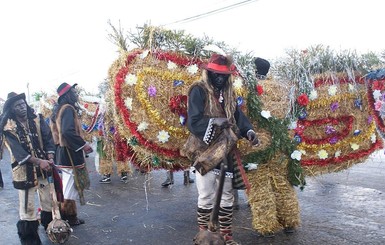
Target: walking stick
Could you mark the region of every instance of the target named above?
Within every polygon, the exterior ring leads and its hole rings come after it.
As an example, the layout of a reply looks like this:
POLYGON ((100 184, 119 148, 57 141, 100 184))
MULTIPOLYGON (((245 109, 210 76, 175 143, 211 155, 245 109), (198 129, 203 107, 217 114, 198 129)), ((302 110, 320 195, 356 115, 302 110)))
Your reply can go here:
POLYGON ((68 222, 61 219, 60 211, 59 211, 57 199, 52 172, 48 172, 49 177, 47 177, 50 187, 50 193, 52 200, 52 215, 53 219, 48 225, 46 232, 51 242, 56 243, 62 244, 69 240, 70 235, 73 231, 68 222))
POLYGON ((210 216, 210 220, 208 224, 208 230, 203 230, 198 232, 194 239, 194 245, 225 245, 225 241, 223 236, 220 233, 218 215, 219 217, 220 202, 222 197, 223 189, 225 178, 225 172, 228 165, 226 153, 221 163, 219 183, 216 193, 214 206, 210 216))
POLYGON ((1 169, 0 170, 0 188, 3 188, 4 186, 4 182, 3 181, 1 169))

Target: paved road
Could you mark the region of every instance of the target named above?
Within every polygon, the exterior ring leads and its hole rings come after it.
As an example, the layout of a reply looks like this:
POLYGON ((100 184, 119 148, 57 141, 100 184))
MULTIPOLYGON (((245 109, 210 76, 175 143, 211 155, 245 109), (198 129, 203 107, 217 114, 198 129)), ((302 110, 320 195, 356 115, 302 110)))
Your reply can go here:
MULTIPOLYGON (((75 228, 69 240, 66 244, 71 245, 119 245, 124 244, 143 245, 148 244, 165 245, 173 244, 177 245, 192 244, 192 239, 198 231, 196 227, 196 206, 197 194, 195 185, 183 186, 183 172, 175 174, 176 183, 170 188, 161 188, 160 185, 165 176, 165 171, 155 171, 146 175, 136 172, 131 175, 127 183, 121 183, 117 175, 113 176, 111 184, 98 184, 99 177, 93 163, 93 155, 88 158, 88 165, 91 172, 91 188, 86 193, 87 204, 79 207, 79 217, 86 219, 86 224, 75 228)), ((266 244, 336 245, 345 244, 385 244, 385 157, 382 151, 377 153, 364 163, 357 165, 346 171, 307 179, 307 185, 303 191, 297 191, 300 204, 302 224, 294 234, 279 233, 273 238, 260 237, 253 229, 251 225, 251 213, 246 203, 246 199, 242 191, 240 194, 241 208, 234 213, 234 238, 243 245, 266 244)), ((5 183, 4 189, 0 189, 0 245, 15 245, 19 243, 15 224, 18 220, 17 193, 11 183, 9 160, 9 153, 5 151, 4 158, 0 163, 5 183)), ((52 244, 46 237, 42 227, 39 228, 43 244, 52 244)))

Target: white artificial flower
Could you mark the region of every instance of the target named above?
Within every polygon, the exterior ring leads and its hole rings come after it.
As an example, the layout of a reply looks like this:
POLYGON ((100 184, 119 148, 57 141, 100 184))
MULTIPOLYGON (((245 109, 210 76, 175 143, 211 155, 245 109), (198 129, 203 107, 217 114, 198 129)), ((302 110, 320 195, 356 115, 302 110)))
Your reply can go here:
POLYGON ((291 154, 291 158, 294 159, 298 160, 299 162, 301 160, 302 152, 298 150, 297 150, 293 151, 293 153, 291 154))
POLYGON ((355 90, 355 86, 353 84, 349 83, 348 86, 350 92, 354 92, 355 90))
POLYGON ((188 73, 192 74, 192 75, 196 74, 198 70, 198 66, 195 64, 188 66, 187 69, 188 73))
POLYGON ((337 86, 335 85, 333 85, 329 87, 328 90, 329 95, 332 96, 336 95, 337 91, 337 86))
POLYGON ((135 74, 128 74, 125 79, 125 81, 127 84, 131 86, 136 84, 137 82, 137 78, 135 74))
POLYGON ((288 129, 293 130, 297 128, 297 121, 291 121, 289 125, 288 124, 288 129))
POLYGON ((376 136, 377 135, 373 134, 371 136, 371 142, 374 144, 376 141, 376 136))
POLYGON ((158 134, 157 139, 158 137, 158 140, 162 143, 166 143, 168 140, 170 136, 168 132, 164 130, 161 130, 158 134))
POLYGON ((337 150, 335 153, 335 155, 334 155, 336 158, 340 156, 341 154, 341 150, 337 150))
POLYGON ((301 155, 306 155, 306 151, 301 149, 300 152, 303 154, 301 155))
POLYGON ((177 68, 177 66, 174 62, 170 61, 169 60, 167 66, 169 70, 172 70, 177 68))
POLYGON ((138 131, 143 131, 147 129, 148 127, 148 123, 144 121, 140 123, 137 128, 138 131))
POLYGON ((146 50, 143 52, 142 53, 140 56, 141 59, 143 59, 147 57, 150 51, 148 50, 146 50))
POLYGON ((247 163, 245 166, 245 168, 249 171, 253 170, 257 170, 258 166, 258 164, 256 163, 247 163))
POLYGON ((321 149, 318 153, 318 157, 321 159, 325 159, 329 156, 328 155, 327 151, 322 149, 322 151, 321 149))
POLYGON ((242 82, 243 82, 241 78, 239 77, 238 77, 234 80, 233 87, 236 89, 241 89, 243 85, 242 82))
POLYGON ((380 90, 374 90, 373 94, 373 98, 376 100, 378 100, 382 95, 380 90))
POLYGON ((267 119, 271 117, 271 115, 270 111, 268 111, 262 110, 261 112, 261 116, 267 119))
POLYGON ((309 95, 309 99, 312 100, 314 100, 318 98, 318 92, 316 90, 312 90, 309 95))
POLYGON ((130 110, 132 110, 132 103, 133 99, 129 97, 127 97, 124 101, 125 106, 130 110))
POLYGON ((352 143, 351 146, 352 149, 355 150, 359 149, 360 146, 358 144, 354 143, 352 143))

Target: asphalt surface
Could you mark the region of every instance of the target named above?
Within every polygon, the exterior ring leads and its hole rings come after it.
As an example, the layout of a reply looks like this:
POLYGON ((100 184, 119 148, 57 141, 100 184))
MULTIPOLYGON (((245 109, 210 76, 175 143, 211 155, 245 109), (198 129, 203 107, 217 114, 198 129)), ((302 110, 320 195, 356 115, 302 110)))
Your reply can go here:
MULTIPOLYGON (((87 204, 83 206, 78 205, 79 217, 85 219, 86 224, 76 227, 70 238, 65 244, 72 245, 88 244, 107 245, 133 244, 137 245, 152 244, 163 245, 174 244, 181 245, 193 244, 192 239, 198 232, 196 221, 196 211, 197 193, 195 184, 183 186, 183 172, 175 173, 175 184, 167 188, 162 188, 161 184, 165 178, 165 171, 161 170, 145 174, 134 171, 126 183, 121 183, 118 175, 112 175, 112 184, 99 184, 100 177, 95 170, 94 159, 92 154, 87 160, 91 179, 91 188, 85 194, 87 204)), ((366 161, 342 172, 324 175, 313 178, 307 178, 307 185, 303 191, 297 190, 301 211, 301 226, 292 234, 278 233, 272 238, 261 237, 251 226, 251 215, 244 193, 240 191, 240 210, 234 212, 234 239, 243 245, 260 244, 301 244, 305 245, 344 244, 385 244, 385 156, 383 151, 379 151, 366 161)), ((5 185, 0 191, 0 245, 13 245, 20 244, 17 234, 16 225, 18 218, 18 201, 17 192, 12 186, 9 154, 5 150, 3 159, 0 163, 5 185)), ((39 231, 43 244, 52 244, 46 236, 42 226, 39 231)))

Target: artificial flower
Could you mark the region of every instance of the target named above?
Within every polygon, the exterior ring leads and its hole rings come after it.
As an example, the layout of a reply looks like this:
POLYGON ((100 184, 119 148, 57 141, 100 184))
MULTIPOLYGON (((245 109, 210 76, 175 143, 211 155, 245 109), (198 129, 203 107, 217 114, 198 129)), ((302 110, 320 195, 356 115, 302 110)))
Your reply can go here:
POLYGON ((180 86, 184 84, 184 81, 182 80, 174 80, 173 82, 173 86, 176 87, 180 86))
POLYGON ((133 99, 129 97, 127 97, 124 101, 125 106, 130 110, 132 110, 132 105, 133 99))
POLYGON ((362 100, 360 99, 355 99, 354 102, 354 106, 357 108, 361 109, 363 104, 362 105, 362 100))
POLYGON ((359 135, 361 132, 362 131, 358 129, 354 131, 353 134, 355 136, 359 135))
POLYGON ((304 110, 300 112, 298 117, 301 121, 302 120, 306 119, 308 114, 306 114, 308 113, 304 110))
POLYGON ((338 141, 338 137, 335 136, 331 138, 330 137, 329 142, 331 144, 336 144, 338 141))
POLYGON ((289 125, 288 124, 288 129, 293 130, 297 128, 297 121, 291 121, 289 125))
POLYGON ((262 110, 261 112, 261 116, 267 119, 271 117, 271 115, 270 111, 268 111, 262 110))
POLYGON ((182 115, 179 116, 179 121, 181 125, 185 125, 186 121, 186 117, 182 115))
POLYGON ((143 59, 147 57, 150 51, 148 50, 147 50, 143 51, 143 52, 140 56, 141 59, 143 59))
POLYGON ((318 92, 316 90, 312 90, 310 93, 309 98, 310 100, 314 100, 318 98, 318 92))
POLYGON ((258 166, 258 164, 256 163, 247 163, 245 166, 245 168, 249 171, 253 170, 257 170, 258 166))
POLYGON ((336 95, 337 91, 337 86, 335 85, 333 85, 329 87, 328 90, 329 95, 332 96, 336 95))
POLYGON ((300 95, 297 99, 297 103, 302 106, 306 106, 309 102, 309 100, 306 94, 304 93, 300 95))
POLYGON ((169 61, 168 62, 167 66, 169 70, 172 70, 177 68, 177 64, 173 63, 175 62, 169 61))
POLYGON ((148 123, 144 121, 140 123, 137 128, 137 131, 141 132, 142 131, 146 130, 148 127, 148 123))
POLYGON ((151 97, 155 97, 157 92, 157 90, 155 86, 151 85, 148 87, 148 95, 151 97))
POLYGON ((352 149, 355 150, 359 149, 360 146, 359 145, 355 143, 352 143, 350 144, 352 149))
POLYGON ((382 104, 383 102, 379 100, 378 100, 374 103, 374 107, 376 111, 380 111, 382 106, 382 104))
POLYGON ((137 82, 137 78, 135 74, 128 74, 125 79, 125 81, 127 84, 131 86, 136 84, 137 82))
POLYGON ((376 100, 378 100, 382 95, 380 90, 374 90, 373 93, 373 98, 376 100))
POLYGON ((158 140, 162 143, 166 143, 168 140, 170 136, 168 132, 164 130, 161 130, 158 134, 157 139, 158 137, 158 140))
POLYGON ((302 141, 302 139, 300 135, 296 134, 294 137, 294 141, 298 143, 301 143, 302 141))
POLYGON ((291 157, 291 158, 299 161, 301 160, 302 152, 297 150, 296 150, 292 152, 291 157))
POLYGON ((188 66, 187 69, 188 73, 192 74, 192 75, 196 74, 198 70, 198 66, 195 64, 188 66))
POLYGON ((236 89, 241 89, 243 85, 242 83, 242 79, 238 77, 234 80, 233 85, 233 87, 236 89))
POLYGON ((350 92, 354 92, 355 90, 355 86, 353 84, 349 83, 348 86, 348 88, 350 92))
POLYGON ((325 159, 329 156, 328 155, 327 151, 322 149, 322 151, 321 149, 318 153, 318 157, 321 159, 325 159))
POLYGON ((263 92, 263 87, 261 85, 257 85, 256 88, 257 93, 258 95, 262 95, 264 91, 263 92))
POLYGON ((385 82, 381 81, 375 80, 377 81, 374 81, 372 86, 374 90, 384 90, 385 86, 384 87, 384 83, 385 82))
POLYGON ((333 102, 330 106, 331 111, 334 112, 339 108, 339 103, 337 102, 333 102))
POLYGON ((327 124, 325 131, 325 133, 329 135, 332 134, 336 133, 336 131, 332 126, 328 125, 327 124))
POLYGON ((375 134, 372 134, 370 138, 372 143, 374 144, 376 142, 376 138, 377 139, 375 134))
POLYGON ((341 150, 337 150, 334 155, 335 158, 336 156, 336 158, 340 156, 341 154, 341 150))
POLYGON ((302 149, 299 151, 303 154, 301 155, 306 155, 306 151, 302 149))
POLYGON ((368 125, 369 124, 373 121, 373 116, 369 115, 367 121, 368 125))

